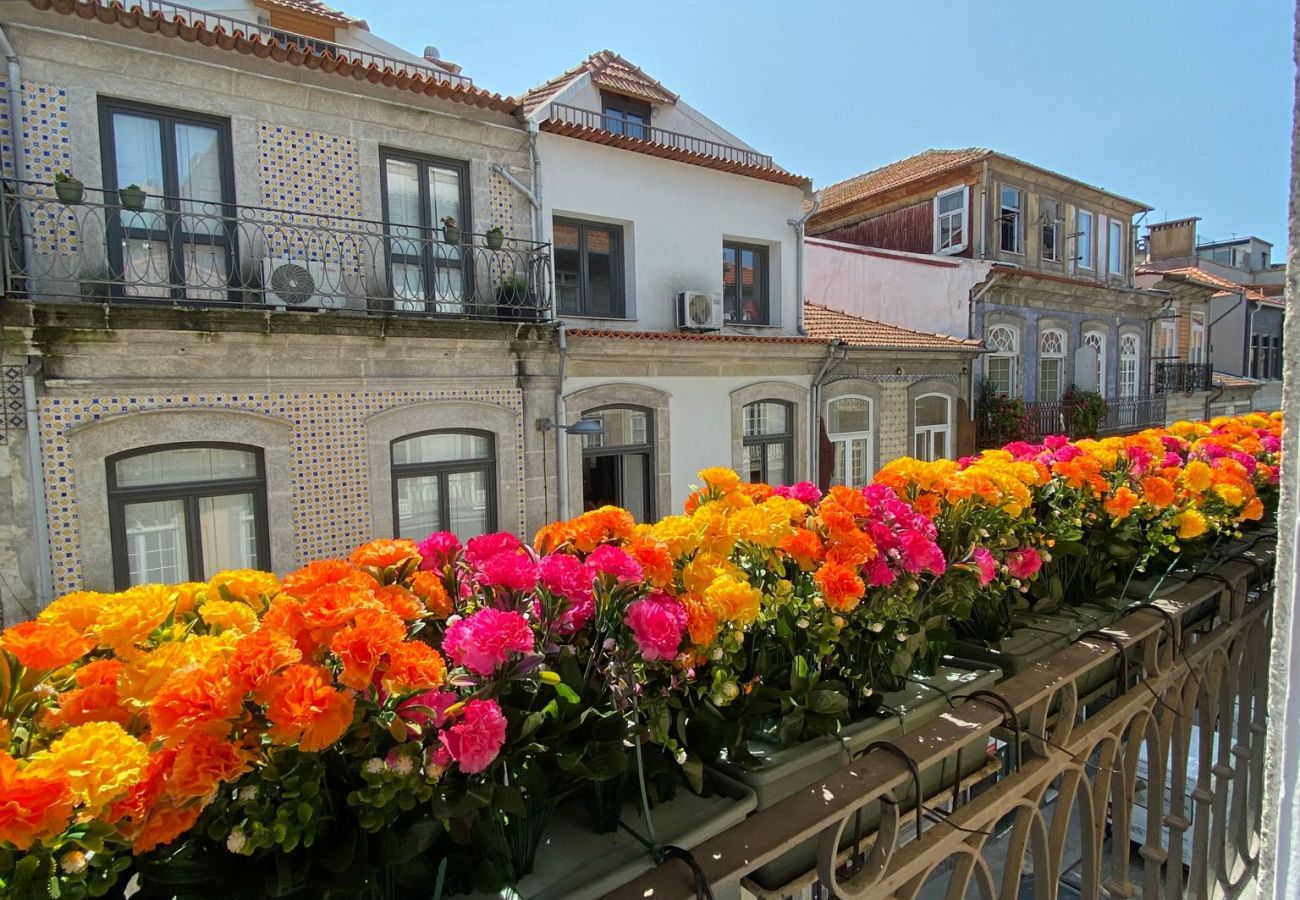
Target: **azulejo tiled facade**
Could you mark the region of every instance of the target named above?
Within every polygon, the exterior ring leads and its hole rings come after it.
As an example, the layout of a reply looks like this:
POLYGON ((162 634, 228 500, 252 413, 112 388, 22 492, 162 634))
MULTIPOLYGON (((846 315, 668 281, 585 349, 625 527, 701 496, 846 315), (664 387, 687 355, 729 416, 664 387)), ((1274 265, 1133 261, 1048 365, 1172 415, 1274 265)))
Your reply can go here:
MULTIPOLYGON (((78 589, 82 582, 79 523, 76 502, 75 471, 80 462, 72 458, 68 432, 93 421, 149 410, 240 410, 274 416, 290 421, 293 427, 291 472, 294 545, 301 560, 343 555, 371 536, 371 505, 366 420, 378 413, 404 405, 432 401, 468 400, 495 404, 518 415, 522 408, 522 393, 516 388, 471 389, 370 390, 285 393, 144 394, 74 398, 42 398, 40 408, 45 490, 48 512, 53 583, 56 594, 78 589)), ((517 473, 498 472, 500 478, 516 477, 523 482, 522 453, 517 473)), ((519 499, 518 522, 524 522, 523 496, 519 499)), ((523 445, 522 418, 515 439, 523 445)), ((86 462, 90 465, 104 465, 101 459, 86 462)))
MULTIPOLYGON (((71 173, 71 144, 69 130, 67 91, 63 86, 27 81, 22 84, 22 131, 26 156, 24 180, 51 183, 59 173, 71 173)), ((34 250, 39 253, 73 253, 77 247, 76 221, 72 213, 52 205, 37 205, 32 210, 32 234, 34 250)), ((14 177, 12 147, 14 128, 11 118, 6 80, 0 76, 0 153, 3 159, 3 173, 6 178, 14 177)))

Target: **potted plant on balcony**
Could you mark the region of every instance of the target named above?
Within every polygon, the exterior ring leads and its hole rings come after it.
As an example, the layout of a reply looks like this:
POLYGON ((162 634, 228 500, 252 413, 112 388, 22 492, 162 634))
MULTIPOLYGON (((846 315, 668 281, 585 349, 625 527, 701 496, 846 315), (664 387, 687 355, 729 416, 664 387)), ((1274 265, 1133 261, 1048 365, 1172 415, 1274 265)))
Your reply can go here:
POLYGON ((504 242, 504 232, 500 226, 494 226, 485 232, 485 242, 489 249, 494 250, 500 250, 504 242))
POLYGON ((496 313, 498 318, 517 319, 528 321, 537 321, 540 316, 540 310, 529 279, 523 274, 512 273, 502 278, 496 290, 496 313))
POLYGON ((84 183, 69 173, 60 171, 55 173, 55 181, 54 186, 56 195, 60 202, 69 205, 77 204, 81 202, 84 196, 84 183))
POLYGON ((144 208, 148 195, 138 184, 132 183, 118 190, 120 205, 125 209, 137 211, 144 208))
POLYGON ((440 219, 443 226, 443 238, 446 243, 453 244, 459 244, 461 240, 461 231, 455 218, 451 216, 447 216, 440 219))

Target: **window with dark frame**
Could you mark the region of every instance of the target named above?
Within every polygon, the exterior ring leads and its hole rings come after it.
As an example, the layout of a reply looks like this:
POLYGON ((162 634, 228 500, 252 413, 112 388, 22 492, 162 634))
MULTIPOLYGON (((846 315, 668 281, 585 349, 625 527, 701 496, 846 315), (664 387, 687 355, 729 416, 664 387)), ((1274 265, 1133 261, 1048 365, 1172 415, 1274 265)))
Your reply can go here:
POLYGON ((743 432, 742 439, 743 461, 741 474, 747 481, 767 483, 776 487, 793 483, 793 424, 794 414, 793 405, 785 401, 763 400, 747 404, 742 411, 743 432))
POLYGON ((1040 201, 1040 225, 1041 229, 1040 246, 1041 258, 1047 261, 1059 262, 1061 257, 1059 241, 1061 220, 1061 206, 1059 201, 1043 197, 1040 201))
POLYGON ((136 449, 107 459, 107 485, 114 578, 118 590, 137 584, 207 580, 223 569, 270 568, 269 540, 264 462, 261 449, 237 444, 174 444, 136 449))
POLYGON ((768 248, 764 246, 730 242, 723 242, 723 288, 725 319, 729 324, 769 325, 769 301, 768 248))
POLYGON ((560 314, 594 317, 621 318, 626 316, 623 277, 623 231, 621 226, 568 219, 555 218, 552 228, 557 303, 560 314))
POLYGON ((648 102, 621 95, 602 92, 602 111, 605 131, 640 139, 646 137, 652 114, 652 108, 648 102))
POLYGON ((472 296, 473 272, 462 246, 446 241, 446 219, 453 219, 464 243, 472 229, 467 163, 387 149, 380 149, 382 209, 387 240, 389 291, 397 311, 459 314, 465 312, 468 298, 472 296))
POLYGON ((1000 210, 999 214, 1000 234, 1000 249, 1005 252, 1018 254, 1023 252, 1021 247, 1022 235, 1022 220, 1023 194, 1020 190, 1002 185, 1000 189, 1000 210))
POLYGON ((390 451, 394 531, 398 537, 420 540, 437 531, 450 531, 462 540, 497 530, 495 493, 496 487, 495 439, 490 433, 472 430, 438 430, 403 436, 392 441, 390 451))
POLYGON ((651 521, 655 515, 654 448, 654 416, 650 409, 632 406, 606 406, 583 413, 582 419, 600 422, 604 429, 603 433, 582 436, 583 501, 584 511, 609 505, 621 507, 629 511, 638 522, 651 521))
POLYGON ((132 298, 221 302, 238 301, 230 283, 238 268, 234 210, 233 158, 228 120, 131 102, 105 99, 99 105, 103 176, 107 205, 114 206, 117 190, 137 184, 147 194, 143 210, 118 209, 106 212, 108 259, 115 294, 132 298))
POLYGON ((1283 376, 1283 359, 1281 347, 1281 337, 1276 335, 1271 338, 1271 370, 1270 377, 1274 380, 1280 380, 1283 376))

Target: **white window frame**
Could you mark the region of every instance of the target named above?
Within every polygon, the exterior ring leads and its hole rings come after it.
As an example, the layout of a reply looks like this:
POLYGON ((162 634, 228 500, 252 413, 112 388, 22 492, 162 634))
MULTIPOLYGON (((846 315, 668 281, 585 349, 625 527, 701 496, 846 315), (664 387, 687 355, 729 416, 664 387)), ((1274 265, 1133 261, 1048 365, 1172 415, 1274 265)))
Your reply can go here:
POLYGON ((969 244, 969 191, 965 183, 938 191, 933 199, 933 231, 934 253, 944 255, 950 255, 963 252, 969 244), (960 216, 962 239, 960 243, 945 247, 941 245, 941 220, 956 216, 960 216), (956 193, 961 193, 962 203, 959 209, 945 213, 940 213, 941 199, 956 193))
POLYGON ((1067 385, 1066 380, 1066 362, 1069 352, 1068 335, 1064 330, 1057 328, 1048 328, 1040 330, 1038 348, 1036 395, 1039 402, 1047 402, 1058 401, 1063 397, 1067 385), (1054 360, 1058 362, 1057 389, 1054 396, 1044 396, 1043 364, 1047 360, 1054 360), (1060 352, 1046 353, 1043 348, 1049 336, 1057 336, 1060 340, 1060 352))
POLYGON ((1076 238, 1075 253, 1077 268, 1091 271, 1095 269, 1095 230, 1096 218, 1090 210, 1078 209, 1076 213, 1076 238), (1085 217, 1088 223, 1087 230, 1082 226, 1085 217))
MULTIPOLYGON (((987 326, 985 344, 992 350, 988 355, 988 359, 1010 359, 1010 381, 1005 396, 1013 398, 1019 394, 1018 374, 1020 358, 1021 334, 1020 329, 1015 325, 999 323, 987 326), (992 337, 993 333, 1001 328, 1011 336, 1013 345, 1012 349, 993 349, 992 337)), ((988 361, 985 365, 985 379, 988 380, 989 372, 988 361)))
POLYGON ((951 458, 952 449, 953 399, 948 394, 937 392, 928 392, 914 398, 912 402, 913 431, 912 440, 912 448, 916 457, 925 461, 932 461, 939 458, 951 458), (943 400, 945 404, 946 414, 944 423, 940 425, 921 425, 916 423, 916 414, 917 406, 921 401, 935 396, 943 400), (934 454, 934 438, 936 434, 944 434, 945 455, 941 457, 934 454), (918 440, 923 439, 926 450, 925 454, 916 452, 918 440))
POLYGON ((1190 317, 1188 363, 1197 364, 1206 362, 1206 331, 1205 314, 1201 312, 1191 312, 1190 317))
POLYGON ((998 248, 1000 252, 1018 255, 1024 255, 1024 226, 1025 204, 1026 195, 1023 189, 1008 184, 999 184, 998 189, 998 248), (1002 245, 1002 229, 1004 213, 1003 190, 1013 190, 1018 196, 1015 219, 1015 248, 1010 250, 1002 245))
POLYGON ((1096 347, 1097 351, 1097 369, 1096 390, 1102 397, 1107 397, 1106 382, 1106 333, 1094 329, 1085 332, 1083 339, 1084 345, 1096 347))
POLYGON ((1113 218, 1108 221, 1107 271, 1109 275, 1123 276, 1126 255, 1124 246, 1125 232, 1124 222, 1113 218), (1115 238, 1118 230, 1118 240, 1115 238), (1118 259, 1115 258, 1118 250, 1118 259))
POLYGON ((869 428, 865 431, 848 432, 828 431, 828 440, 841 452, 844 463, 844 477, 838 481, 833 480, 840 477, 839 471, 832 471, 832 483, 843 484, 853 487, 861 487, 861 484, 850 484, 847 478, 851 460, 851 446, 854 441, 864 441, 866 448, 866 475, 864 483, 869 483, 875 472, 874 446, 875 404, 871 397, 857 394, 836 396, 827 402, 825 413, 828 426, 833 422, 832 408, 836 403, 847 400, 859 400, 867 403, 869 428))
POLYGON ((1138 335, 1131 333, 1120 334, 1119 355, 1119 375, 1118 394, 1120 398, 1134 398, 1138 397, 1140 364, 1141 340, 1138 335), (1128 352, 1127 347, 1131 340, 1132 352, 1128 352))

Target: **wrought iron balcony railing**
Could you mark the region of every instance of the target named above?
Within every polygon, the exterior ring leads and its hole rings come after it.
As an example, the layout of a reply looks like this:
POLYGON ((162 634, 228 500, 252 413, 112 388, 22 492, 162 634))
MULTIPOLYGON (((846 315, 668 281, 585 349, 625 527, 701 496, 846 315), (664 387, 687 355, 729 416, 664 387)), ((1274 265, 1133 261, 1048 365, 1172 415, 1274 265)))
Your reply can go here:
POLYGON ((1099 427, 1099 433, 1104 435, 1127 433, 1165 424, 1166 420, 1166 398, 1162 396, 1149 397, 1108 399, 1106 413, 1099 427))
MULTIPOLYGON (((1045 436, 1063 434, 1072 438, 1091 436, 1092 417, 1088 417, 1088 430, 1080 420, 1077 405, 1067 400, 1023 402, 1024 418, 1018 422, 1007 422, 1005 407, 994 410, 981 406, 978 417, 978 437, 981 447, 1000 446, 1011 439, 1038 440, 1045 436)), ((1111 398, 1106 400, 1106 410, 1095 429, 1097 435, 1122 434, 1164 424, 1166 416, 1166 396, 1158 395, 1153 397, 1111 398)))
POLYGON ((610 115, 561 103, 552 103, 549 108, 550 119, 555 122, 603 131, 730 162, 764 168, 776 168, 771 156, 746 149, 627 120, 619 116, 610 115))
POLYGON ((1156 394, 1187 393, 1213 390, 1213 369, 1212 364, 1165 361, 1156 361, 1154 371, 1153 388, 1156 394))
POLYGON ((544 243, 501 237, 307 212, 149 195, 141 208, 133 208, 119 195, 86 189, 76 202, 60 201, 53 185, 26 183, 4 188, 1 218, 5 294, 40 299, 84 299, 104 302, 349 311, 538 321, 550 310, 550 246, 544 243))

